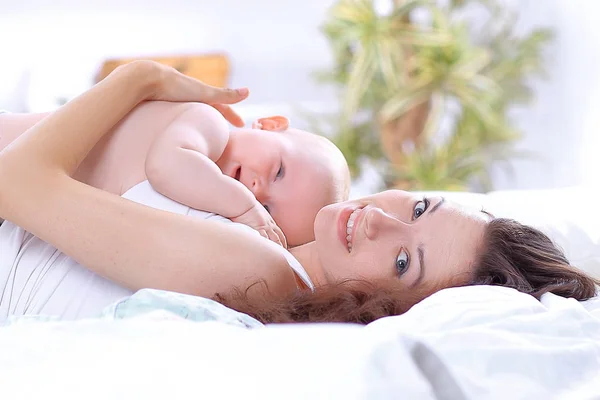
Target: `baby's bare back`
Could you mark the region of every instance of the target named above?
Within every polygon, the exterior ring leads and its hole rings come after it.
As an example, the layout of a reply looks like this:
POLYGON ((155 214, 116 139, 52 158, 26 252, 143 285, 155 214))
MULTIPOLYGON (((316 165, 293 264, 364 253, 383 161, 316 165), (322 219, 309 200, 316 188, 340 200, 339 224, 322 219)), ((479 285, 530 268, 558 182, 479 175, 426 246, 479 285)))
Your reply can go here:
MULTIPOLYGON (((146 180, 145 163, 150 146, 158 135, 163 132, 182 110, 184 103, 146 102, 140 105, 129 114, 108 134, 96 145, 79 167, 74 177, 80 181, 103 190, 121 195, 129 189, 142 181, 146 180)), ((41 114, 0 114, 0 151, 27 130, 50 113, 41 114)))

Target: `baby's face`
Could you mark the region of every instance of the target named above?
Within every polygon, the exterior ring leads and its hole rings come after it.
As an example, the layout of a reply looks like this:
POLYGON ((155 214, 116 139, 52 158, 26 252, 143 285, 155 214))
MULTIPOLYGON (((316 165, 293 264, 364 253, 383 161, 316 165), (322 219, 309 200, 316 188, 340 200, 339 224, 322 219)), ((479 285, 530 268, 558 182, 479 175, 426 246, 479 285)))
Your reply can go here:
POLYGON ((224 173, 238 180, 253 192, 258 201, 262 203, 285 234, 289 247, 297 246, 314 240, 313 224, 317 213, 324 206, 344 199, 340 193, 338 181, 345 181, 346 166, 343 158, 339 161, 341 154, 325 139, 305 132, 289 129, 283 132, 274 132, 256 129, 242 129, 231 132, 230 139, 219 165, 224 173))

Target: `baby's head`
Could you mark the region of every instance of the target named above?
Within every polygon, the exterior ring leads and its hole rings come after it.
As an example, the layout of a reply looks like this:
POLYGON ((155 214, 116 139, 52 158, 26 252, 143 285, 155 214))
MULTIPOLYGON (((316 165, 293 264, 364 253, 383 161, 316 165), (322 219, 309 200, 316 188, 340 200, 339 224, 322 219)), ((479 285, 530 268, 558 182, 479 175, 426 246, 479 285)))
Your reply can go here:
POLYGON ((297 246, 314 240, 313 224, 317 213, 323 206, 348 199, 350 179, 347 163, 340 150, 328 139, 312 133, 290 128, 288 118, 278 116, 260 119, 254 123, 252 129, 240 129, 231 132, 227 147, 218 163, 224 173, 237 179, 252 191, 256 197, 268 210, 275 221, 285 234, 289 247, 297 246))

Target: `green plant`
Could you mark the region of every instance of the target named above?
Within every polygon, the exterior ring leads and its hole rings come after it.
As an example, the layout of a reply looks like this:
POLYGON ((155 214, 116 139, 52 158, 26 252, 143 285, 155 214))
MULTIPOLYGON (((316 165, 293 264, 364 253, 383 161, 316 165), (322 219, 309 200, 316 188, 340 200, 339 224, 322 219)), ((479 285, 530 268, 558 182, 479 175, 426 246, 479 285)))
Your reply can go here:
POLYGON ((420 190, 429 189, 464 190, 474 183, 485 190, 490 188, 488 172, 492 163, 515 157, 514 144, 520 135, 509 117, 510 107, 532 100, 531 77, 544 73, 542 51, 553 37, 549 29, 536 29, 525 35, 516 35, 516 14, 493 0, 448 0, 445 5, 426 0, 396 0, 390 13, 380 16, 371 0, 339 0, 331 9, 322 30, 331 47, 334 64, 332 68, 319 74, 319 80, 341 88, 343 108, 333 121, 334 140, 347 157, 353 173, 360 173, 361 159, 385 160, 386 185, 420 190), (473 7, 480 8, 478 16, 485 15, 487 19, 484 23, 468 18, 466 11, 473 7), (440 128, 441 121, 450 122, 445 130, 440 128))

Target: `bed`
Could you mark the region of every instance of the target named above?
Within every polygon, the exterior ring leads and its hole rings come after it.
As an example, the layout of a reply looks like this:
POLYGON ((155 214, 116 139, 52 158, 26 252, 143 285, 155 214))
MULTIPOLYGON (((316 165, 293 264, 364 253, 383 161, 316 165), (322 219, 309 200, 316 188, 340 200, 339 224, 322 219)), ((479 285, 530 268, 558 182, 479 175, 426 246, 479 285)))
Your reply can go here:
MULTIPOLYGON (((37 317, 15 319, 0 328, 0 393, 8 399, 57 398, 65 399, 168 398, 345 399, 600 399, 600 298, 579 302, 550 294, 544 295, 541 301, 507 288, 480 286, 442 290, 418 304, 404 315, 382 319, 364 327, 346 324, 266 325, 206 299, 146 289, 110 307, 97 318, 65 323, 37 317)), ((575 265, 596 276, 600 276, 600 214, 595 205, 598 188, 576 187, 557 190, 498 192, 481 195, 466 193, 443 193, 448 198, 483 207, 497 215, 517 218, 545 230, 562 246, 575 265)))

